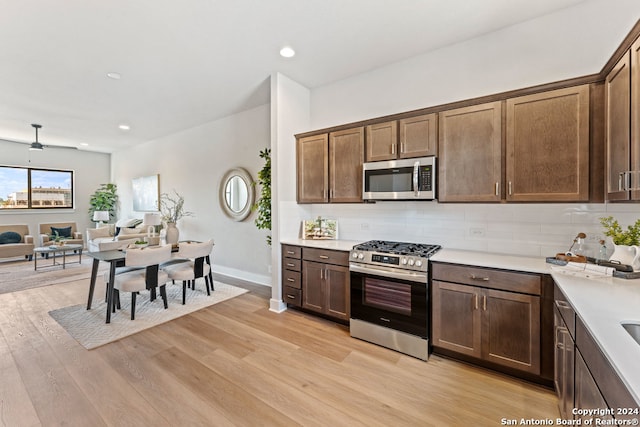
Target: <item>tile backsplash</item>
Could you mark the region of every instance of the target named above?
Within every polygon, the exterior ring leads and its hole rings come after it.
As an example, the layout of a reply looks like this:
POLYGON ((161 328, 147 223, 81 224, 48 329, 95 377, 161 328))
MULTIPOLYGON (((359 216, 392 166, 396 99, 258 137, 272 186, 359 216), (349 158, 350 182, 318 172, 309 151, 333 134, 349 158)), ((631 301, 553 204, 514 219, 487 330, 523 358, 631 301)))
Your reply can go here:
MULTIPOLYGON (((338 220, 338 238, 352 240, 368 240, 375 239, 405 241, 439 244, 446 248, 462 249, 530 256, 550 256, 568 250, 575 236, 581 231, 587 235, 584 247, 587 256, 597 256, 600 247, 599 242, 604 236, 599 217, 613 215, 625 227, 640 218, 640 204, 443 204, 435 202, 380 202, 373 204, 332 204, 298 205, 293 202, 281 203, 281 237, 286 238, 299 237, 299 220, 320 216, 338 220)), ((609 246, 608 253, 614 249, 609 246)))

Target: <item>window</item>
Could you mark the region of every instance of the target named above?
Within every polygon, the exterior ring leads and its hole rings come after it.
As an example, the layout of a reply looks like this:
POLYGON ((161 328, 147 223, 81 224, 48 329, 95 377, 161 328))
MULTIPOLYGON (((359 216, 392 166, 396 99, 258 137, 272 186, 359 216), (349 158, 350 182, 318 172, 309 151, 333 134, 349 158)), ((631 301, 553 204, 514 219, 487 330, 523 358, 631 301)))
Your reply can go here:
POLYGON ((74 180, 73 171, 42 169, 7 166, 0 166, 0 210, 21 209, 74 208, 73 184, 74 180))

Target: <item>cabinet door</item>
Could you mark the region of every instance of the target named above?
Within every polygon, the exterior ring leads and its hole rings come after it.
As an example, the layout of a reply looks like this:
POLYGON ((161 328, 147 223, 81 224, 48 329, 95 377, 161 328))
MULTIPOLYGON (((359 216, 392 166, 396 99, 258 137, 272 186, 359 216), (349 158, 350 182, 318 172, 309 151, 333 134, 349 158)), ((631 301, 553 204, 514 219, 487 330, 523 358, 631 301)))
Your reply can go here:
POLYGON ((535 374, 540 374, 540 297, 531 295, 487 289, 482 298, 482 322, 483 358, 495 363, 535 374))
POLYGON ((580 86, 529 95, 507 100, 506 145, 506 157, 507 201, 588 201, 589 197, 589 85, 580 86))
POLYGON ((502 161, 501 102, 496 102, 447 111, 440 113, 439 142, 439 202, 496 202, 501 201, 502 161))
POLYGON ((322 134, 298 139, 297 144, 297 199, 298 203, 328 203, 328 134, 322 134))
POLYGON ((441 348, 476 357, 481 357, 481 322, 479 306, 479 289, 475 287, 433 280, 432 285, 432 296, 433 300, 432 307, 432 333, 433 345, 441 348))
POLYGON ((558 399, 558 405, 563 419, 573 419, 572 410, 574 407, 574 359, 575 345, 561 316, 558 310, 554 308, 554 324, 555 336, 554 340, 555 346, 554 371, 554 383, 558 399))
MULTIPOLYGON (((635 171, 640 171, 640 38, 634 42, 631 48, 631 105, 630 109, 631 119, 631 168, 635 171)), ((631 191, 631 200, 640 200, 640 190, 635 190, 631 191)), ((635 185, 640 186, 640 182, 635 182, 635 185)))
POLYGON ((326 293, 326 314, 344 320, 348 320, 350 315, 350 275, 348 267, 330 265, 326 265, 325 275, 326 293))
POLYGON ((307 309, 322 313, 325 309, 325 298, 324 283, 325 265, 320 263, 305 261, 303 261, 302 286, 302 306, 307 309))
POLYGON ((362 202, 363 178, 362 174, 364 155, 364 129, 360 127, 358 128, 345 130, 331 133, 329 139, 329 183, 330 193, 329 198, 331 202, 362 202))
MULTIPOLYGON (((595 408, 604 409, 609 408, 588 368, 578 350, 575 355, 575 408, 584 409, 590 409, 595 408)), ((589 415, 582 417, 583 419, 592 418, 611 420, 613 417, 610 416, 596 417, 589 415)))
POLYGON ((437 115, 435 113, 399 120, 400 138, 400 158, 410 158, 437 155, 437 115))
POLYGON ((366 161, 370 162, 386 160, 392 160, 397 158, 397 122, 394 121, 366 126, 366 161))
POLYGON ((621 189, 620 173, 630 170, 630 93, 631 89, 630 84, 631 75, 630 68, 630 55, 628 52, 616 65, 606 78, 605 85, 605 123, 606 153, 607 157, 606 164, 606 182, 607 200, 629 200, 629 192, 621 189))

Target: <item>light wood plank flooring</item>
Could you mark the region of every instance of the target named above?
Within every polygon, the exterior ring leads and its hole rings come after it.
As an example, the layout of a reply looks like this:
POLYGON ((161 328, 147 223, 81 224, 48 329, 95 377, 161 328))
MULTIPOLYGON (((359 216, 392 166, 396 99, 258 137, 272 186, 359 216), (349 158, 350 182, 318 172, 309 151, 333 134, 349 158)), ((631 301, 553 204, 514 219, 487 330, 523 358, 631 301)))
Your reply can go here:
POLYGON ((555 396, 552 391, 499 374, 435 356, 424 362, 350 337, 346 327, 293 310, 278 315, 268 310, 269 288, 253 287, 249 293, 91 351, 80 346, 47 314, 49 310, 69 305, 86 303, 87 282, 81 281, 0 295, 0 426, 101 426, 280 426, 297 425, 320 426, 498 426, 501 419, 554 419, 559 416, 555 396))

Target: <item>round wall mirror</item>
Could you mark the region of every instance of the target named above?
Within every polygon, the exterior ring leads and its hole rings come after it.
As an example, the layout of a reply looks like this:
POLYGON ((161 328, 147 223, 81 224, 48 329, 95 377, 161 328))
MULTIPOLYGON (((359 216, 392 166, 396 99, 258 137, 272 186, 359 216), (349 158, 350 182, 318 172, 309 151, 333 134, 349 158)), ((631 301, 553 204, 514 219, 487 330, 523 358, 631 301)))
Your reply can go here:
POLYGON ((254 190, 253 181, 249 173, 244 168, 235 168, 228 171, 224 176, 221 182, 219 195, 221 207, 228 216, 236 221, 242 221, 248 217, 251 211, 251 207, 254 203, 254 190))

